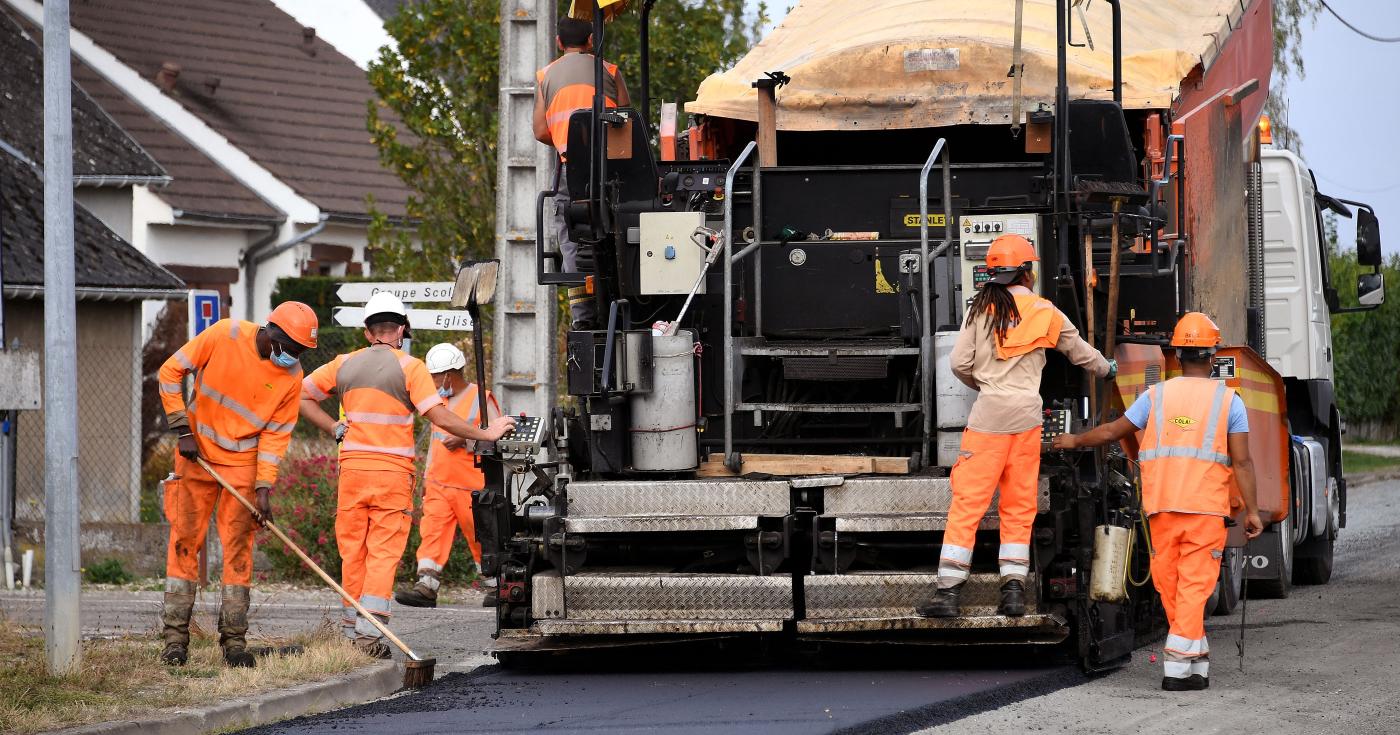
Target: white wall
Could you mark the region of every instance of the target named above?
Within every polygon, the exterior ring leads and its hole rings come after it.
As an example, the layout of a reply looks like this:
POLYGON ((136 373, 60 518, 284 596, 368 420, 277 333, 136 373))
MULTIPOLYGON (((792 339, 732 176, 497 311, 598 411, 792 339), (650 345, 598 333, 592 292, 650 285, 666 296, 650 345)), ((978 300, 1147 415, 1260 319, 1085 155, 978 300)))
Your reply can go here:
POLYGON ((132 187, 77 187, 74 193, 75 200, 99 219, 110 229, 128 242, 132 240, 133 198, 132 187))

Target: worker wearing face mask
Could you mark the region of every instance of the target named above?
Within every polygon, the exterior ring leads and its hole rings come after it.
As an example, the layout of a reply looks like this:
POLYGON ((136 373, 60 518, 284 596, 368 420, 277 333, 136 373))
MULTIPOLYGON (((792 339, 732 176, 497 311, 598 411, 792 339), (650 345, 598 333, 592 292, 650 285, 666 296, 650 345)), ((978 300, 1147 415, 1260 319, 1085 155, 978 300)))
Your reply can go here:
POLYGON ((210 517, 217 505, 217 525, 223 552, 222 601, 219 619, 220 643, 228 665, 252 667, 256 660, 246 649, 254 532, 260 520, 272 520, 270 493, 297 419, 302 372, 298 356, 317 345, 317 318, 309 305, 286 301, 274 309, 263 326, 234 319, 221 320, 197 335, 165 361, 158 372, 159 393, 170 429, 179 435, 174 481, 167 484, 164 503, 170 527, 166 588, 162 610, 164 648, 160 658, 169 665, 184 665, 188 657, 189 624, 198 578, 198 553, 203 547, 210 517), (260 519, 227 494, 196 461, 201 457, 240 493, 256 496, 260 519), (190 373, 195 374, 191 398, 186 402, 181 381, 190 373))
MULTIPOLYGON (((370 346, 341 356, 317 369, 303 381, 301 415, 341 443, 337 494, 336 539, 341 558, 342 587, 376 618, 388 622, 395 572, 407 544, 410 529, 416 453, 412 420, 415 412, 446 432, 466 440, 495 441, 515 426, 511 417, 497 417, 485 427, 467 422, 450 411, 422 361, 400 350, 408 334, 408 313, 401 300, 389 292, 374 293, 365 306, 365 336, 370 346), (333 395, 339 399, 345 420, 337 422, 319 404, 333 395)), ((342 631, 370 656, 390 658, 389 645, 370 621, 360 619, 354 607, 345 606, 342 631)))
MULTIPOLYGON (((482 552, 476 538, 471 493, 485 488, 485 478, 476 456, 476 442, 462 439, 433 426, 424 484, 424 496, 420 526, 421 541, 417 551, 418 579, 412 588, 397 592, 395 598, 400 604, 416 607, 436 607, 442 569, 448 559, 456 530, 459 526, 479 569, 482 552)), ((452 344, 443 343, 434 346, 427 353, 425 361, 428 370, 452 413, 473 425, 480 425, 483 407, 488 423, 500 416, 501 412, 493 396, 467 380, 464 374, 466 359, 461 350, 452 344)), ((489 607, 495 606, 495 589, 489 589, 484 604, 489 607)))

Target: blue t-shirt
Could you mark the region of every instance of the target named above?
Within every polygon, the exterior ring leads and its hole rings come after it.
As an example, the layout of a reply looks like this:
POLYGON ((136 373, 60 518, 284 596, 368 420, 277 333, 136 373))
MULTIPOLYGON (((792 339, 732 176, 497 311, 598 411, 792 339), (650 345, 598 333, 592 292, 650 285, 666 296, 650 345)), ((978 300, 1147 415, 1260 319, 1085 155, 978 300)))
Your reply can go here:
MULTIPOLYGON (((1146 428, 1152 406, 1152 389, 1141 394, 1123 415, 1138 429, 1146 428)), ((1228 420, 1228 434, 1247 433, 1249 429, 1246 409, 1239 395, 1235 393, 1232 397, 1228 420)))

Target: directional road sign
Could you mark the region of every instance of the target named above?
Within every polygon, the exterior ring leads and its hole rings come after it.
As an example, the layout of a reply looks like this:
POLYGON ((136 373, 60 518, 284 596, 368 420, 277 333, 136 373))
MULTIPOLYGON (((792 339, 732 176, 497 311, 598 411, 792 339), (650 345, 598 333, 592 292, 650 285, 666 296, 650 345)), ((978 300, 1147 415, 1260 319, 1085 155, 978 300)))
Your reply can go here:
POLYGON ((447 302, 451 300, 455 283, 449 282, 353 282, 341 284, 338 288, 336 294, 340 301, 346 303, 365 303, 373 294, 383 291, 387 291, 397 296, 405 303, 422 302, 447 302))
POLYGON ((188 306, 188 336, 192 338, 223 318, 220 294, 215 290, 189 290, 187 302, 188 306))
MULTIPOLYGON (((467 311, 460 310, 408 309, 409 326, 413 329, 418 330, 473 331, 472 321, 467 311)), ((363 307, 355 306, 335 307, 334 319, 337 325, 355 327, 363 325, 365 315, 363 307)))

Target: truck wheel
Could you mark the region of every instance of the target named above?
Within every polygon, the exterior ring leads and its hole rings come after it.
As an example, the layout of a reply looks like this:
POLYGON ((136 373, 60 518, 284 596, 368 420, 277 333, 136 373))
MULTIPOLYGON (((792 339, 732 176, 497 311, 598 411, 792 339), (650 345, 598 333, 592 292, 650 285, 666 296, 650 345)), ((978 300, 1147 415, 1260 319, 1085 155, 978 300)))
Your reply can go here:
POLYGON ((1215 615, 1230 615, 1240 600, 1245 573, 1244 563, 1245 559, 1244 549, 1235 547, 1225 549, 1216 592, 1211 599, 1214 604, 1207 606, 1207 611, 1215 615))
POLYGON ((1291 591, 1294 561, 1293 556, 1294 514, 1290 514, 1283 522, 1276 523, 1257 538, 1250 542, 1250 546, 1259 548, 1263 553, 1263 557, 1251 557, 1250 564, 1267 559, 1271 567, 1266 578, 1257 578, 1249 580, 1249 597, 1282 599, 1288 597, 1291 591))
POLYGON ((1329 478, 1327 487, 1329 507, 1327 530, 1320 536, 1310 538, 1297 547, 1293 578, 1293 583, 1301 585, 1323 585, 1330 581, 1333 566, 1335 542, 1339 520, 1339 511, 1338 488, 1335 478, 1329 478))

